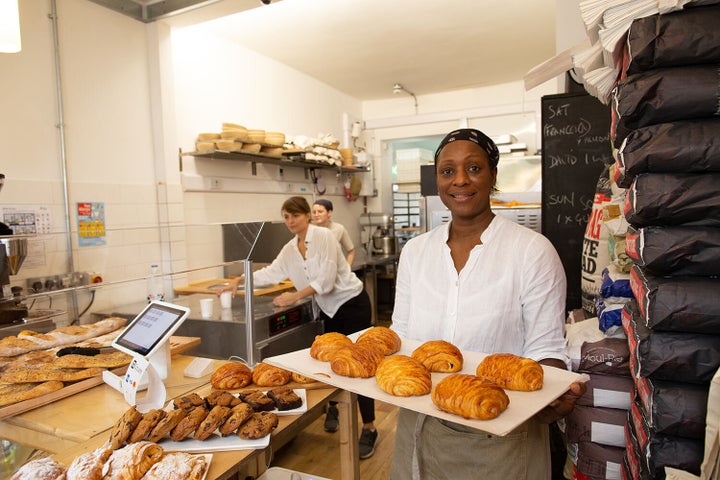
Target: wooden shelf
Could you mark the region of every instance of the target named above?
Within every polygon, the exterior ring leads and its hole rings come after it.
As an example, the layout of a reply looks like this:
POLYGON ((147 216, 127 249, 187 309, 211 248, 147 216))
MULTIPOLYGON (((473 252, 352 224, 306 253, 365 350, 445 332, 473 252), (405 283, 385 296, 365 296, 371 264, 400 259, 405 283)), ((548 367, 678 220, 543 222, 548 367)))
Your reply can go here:
POLYGON ((238 152, 229 152, 216 150, 212 152, 181 152, 181 156, 190 156, 202 158, 208 158, 249 162, 253 164, 253 176, 256 173, 255 164, 271 164, 286 167, 292 167, 310 169, 330 169, 338 171, 342 173, 364 173, 370 170, 366 168, 339 166, 324 163, 298 159, 291 156, 279 155, 273 155, 262 153, 238 152))

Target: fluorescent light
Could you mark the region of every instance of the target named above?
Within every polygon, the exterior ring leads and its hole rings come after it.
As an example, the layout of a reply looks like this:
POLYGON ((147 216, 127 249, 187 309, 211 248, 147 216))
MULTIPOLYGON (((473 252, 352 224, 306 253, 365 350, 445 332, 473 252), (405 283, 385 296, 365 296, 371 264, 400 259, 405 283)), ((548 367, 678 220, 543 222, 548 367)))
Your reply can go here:
POLYGON ((16 53, 21 51, 21 41, 19 15, 18 4, 18 0, 0 0, 0 52, 9 53, 16 53))

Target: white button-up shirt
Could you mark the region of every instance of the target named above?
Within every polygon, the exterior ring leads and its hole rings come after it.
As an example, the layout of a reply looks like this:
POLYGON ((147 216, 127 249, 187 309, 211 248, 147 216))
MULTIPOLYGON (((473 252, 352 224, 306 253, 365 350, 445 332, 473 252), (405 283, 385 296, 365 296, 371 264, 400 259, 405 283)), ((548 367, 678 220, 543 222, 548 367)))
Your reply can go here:
POLYGON ((332 319, 339 307, 349 300, 360 294, 363 289, 363 283, 351 270, 333 233, 327 228, 309 225, 305 240, 306 255, 304 259, 298 248, 298 237, 296 236, 283 246, 280 252, 270 265, 253 273, 254 281, 261 284, 278 283, 288 277, 298 291, 310 285, 315 291, 314 300, 319 308, 332 319))
POLYGON ((401 252, 398 269, 395 304, 391 327, 401 336, 420 341, 443 339, 463 349, 485 353, 511 353, 539 360, 553 358, 568 363, 564 335, 566 280, 562 264, 553 246, 546 237, 500 216, 496 216, 481 236, 481 244, 473 248, 463 269, 457 273, 447 243, 450 224, 442 225, 407 242, 401 252))

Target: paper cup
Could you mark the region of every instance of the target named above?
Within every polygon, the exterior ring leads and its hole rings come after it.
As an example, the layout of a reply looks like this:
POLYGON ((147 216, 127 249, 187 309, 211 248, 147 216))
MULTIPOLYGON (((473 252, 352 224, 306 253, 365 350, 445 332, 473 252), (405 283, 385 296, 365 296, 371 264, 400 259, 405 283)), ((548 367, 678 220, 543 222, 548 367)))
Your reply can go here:
POLYGON ((228 291, 226 291, 221 293, 220 298, 221 308, 224 309, 230 309, 232 306, 232 292, 228 291))
POLYGON ((213 301, 212 297, 207 299, 201 299, 200 302, 201 316, 204 318, 211 318, 213 311, 213 301))

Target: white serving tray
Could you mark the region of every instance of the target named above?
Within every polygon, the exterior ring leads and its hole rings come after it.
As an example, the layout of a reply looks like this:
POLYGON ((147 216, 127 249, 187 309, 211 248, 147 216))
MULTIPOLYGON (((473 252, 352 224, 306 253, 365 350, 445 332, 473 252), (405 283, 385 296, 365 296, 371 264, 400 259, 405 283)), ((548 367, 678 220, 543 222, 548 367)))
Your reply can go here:
MULTIPOLYGON (((465 419, 460 416, 441 411, 433 404, 429 394, 415 397, 399 397, 388 394, 378 387, 374 377, 366 379, 345 377, 334 373, 331 369, 329 363, 313 359, 307 348, 302 350, 263 359, 264 362, 303 375, 336 387, 397 406, 482 430, 497 435, 504 436, 519 426, 568 390, 569 385, 578 381, 583 382, 589 379, 586 375, 552 367, 544 366, 544 383, 542 389, 532 392, 522 392, 506 390, 510 403, 507 409, 494 419, 488 420, 465 419)), ((487 354, 463 350, 464 366, 460 373, 475 374, 476 367, 487 354)), ((398 354, 408 355, 423 342, 402 338, 402 346, 398 354)), ((449 374, 432 373, 432 382, 434 386, 449 374)), ((348 336, 355 340, 362 331, 348 336)))

